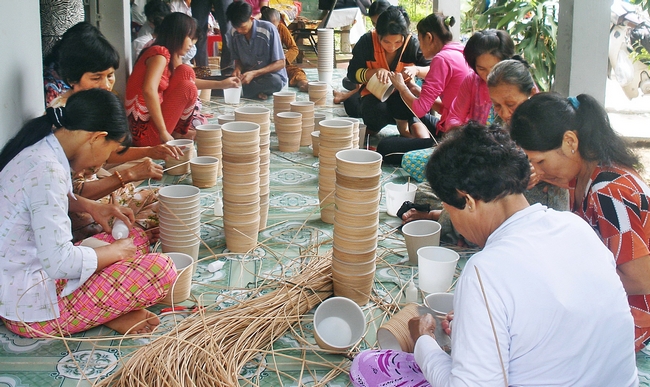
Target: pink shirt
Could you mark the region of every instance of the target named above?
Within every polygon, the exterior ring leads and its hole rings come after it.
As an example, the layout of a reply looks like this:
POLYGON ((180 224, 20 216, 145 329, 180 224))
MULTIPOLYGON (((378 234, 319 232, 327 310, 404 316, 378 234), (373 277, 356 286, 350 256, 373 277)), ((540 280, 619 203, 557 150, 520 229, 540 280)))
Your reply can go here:
POLYGON ((466 77, 460 86, 458 93, 453 103, 445 127, 445 131, 454 127, 462 125, 472 120, 485 124, 488 118, 492 104, 486 82, 481 79, 479 75, 472 70, 466 77))
POLYGON ((424 80, 421 92, 420 97, 414 101, 412 108, 413 112, 419 117, 422 117, 429 112, 435 101, 440 96, 443 106, 441 114, 441 119, 437 125, 438 132, 443 132, 447 130, 445 123, 453 102, 457 95, 461 84, 468 73, 472 71, 466 62, 463 53, 464 46, 456 42, 451 42, 446 44, 438 54, 431 60, 430 69, 424 80))

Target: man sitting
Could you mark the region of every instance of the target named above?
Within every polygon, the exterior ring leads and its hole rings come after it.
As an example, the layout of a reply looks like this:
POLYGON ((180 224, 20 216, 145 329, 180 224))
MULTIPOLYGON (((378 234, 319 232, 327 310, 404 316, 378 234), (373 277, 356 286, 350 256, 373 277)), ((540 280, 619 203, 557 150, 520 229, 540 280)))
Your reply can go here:
POLYGON ((308 90, 308 82, 307 77, 304 71, 293 63, 299 53, 299 50, 291 33, 281 19, 281 16, 278 10, 268 7, 262 7, 261 14, 261 19, 272 23, 278 30, 282 44, 285 50, 286 62, 286 69, 288 76, 290 87, 298 87, 300 91, 307 92, 308 90))
POLYGON ((236 1, 229 5, 226 11, 226 16, 233 26, 232 35, 232 55, 236 65, 232 75, 239 78, 242 82, 244 98, 252 98, 267 99, 269 95, 282 89, 287 84, 287 74, 285 68, 285 57, 277 29, 269 22, 253 19, 252 14, 252 7, 244 1, 236 1))

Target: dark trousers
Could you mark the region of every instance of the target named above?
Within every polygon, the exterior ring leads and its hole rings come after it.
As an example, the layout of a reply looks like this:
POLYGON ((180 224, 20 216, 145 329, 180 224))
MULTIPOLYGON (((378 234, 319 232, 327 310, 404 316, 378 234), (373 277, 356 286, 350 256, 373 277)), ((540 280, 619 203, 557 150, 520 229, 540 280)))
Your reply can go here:
POLYGON ((395 124, 395 120, 409 120, 413 118, 413 114, 403 101, 399 93, 395 92, 383 103, 373 95, 367 95, 361 98, 361 115, 367 127, 367 131, 371 133, 377 133, 387 125, 391 124, 395 124))
POLYGON ((208 66, 207 45, 208 16, 213 5, 215 10, 215 17, 219 25, 222 38, 221 65, 222 71, 227 73, 232 71, 233 62, 230 52, 230 31, 231 27, 226 17, 226 10, 228 6, 233 0, 193 0, 191 4, 192 16, 197 19, 198 27, 197 25, 199 38, 196 44, 197 50, 195 58, 197 66, 208 66))
POLYGON ((268 96, 283 89, 283 82, 281 76, 276 73, 268 73, 255 78, 247 85, 243 85, 243 96, 246 98, 258 98, 258 94, 264 94, 268 96))
POLYGON ((346 113, 349 117, 362 118, 361 109, 361 96, 360 92, 356 92, 356 93, 352 95, 347 99, 343 101, 343 103, 346 113))
MULTIPOLYGON (((401 161, 404 153, 415 150, 428 148, 433 146, 435 144, 433 137, 421 139, 419 138, 407 138, 399 136, 382 139, 377 146, 377 152, 381 154, 384 158, 384 162, 395 165, 401 165, 401 161)), ((427 114, 420 119, 433 135, 436 132, 436 125, 439 119, 431 114, 427 114)), ((435 138, 439 141, 442 136, 435 138)))

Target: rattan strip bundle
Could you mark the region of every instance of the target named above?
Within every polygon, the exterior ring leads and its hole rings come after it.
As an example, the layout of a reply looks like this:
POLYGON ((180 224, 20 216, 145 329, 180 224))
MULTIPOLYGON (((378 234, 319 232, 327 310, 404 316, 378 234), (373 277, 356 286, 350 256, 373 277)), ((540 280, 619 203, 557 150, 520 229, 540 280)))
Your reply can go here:
POLYGON ((204 386, 209 387, 239 385, 238 376, 243 366, 261 353, 268 353, 272 348, 272 343, 299 321, 301 316, 331 295, 331 260, 329 256, 313 256, 305 263, 300 273, 288 278, 286 282, 279 283, 275 290, 222 310, 215 310, 208 307, 180 322, 175 329, 134 352, 115 374, 97 384, 101 386, 131 387, 138 386, 204 386))

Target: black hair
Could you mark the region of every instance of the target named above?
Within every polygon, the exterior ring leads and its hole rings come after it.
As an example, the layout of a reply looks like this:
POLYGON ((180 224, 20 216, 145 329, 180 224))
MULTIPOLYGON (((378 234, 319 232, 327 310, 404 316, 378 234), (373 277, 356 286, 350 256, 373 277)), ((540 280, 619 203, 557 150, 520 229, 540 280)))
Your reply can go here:
POLYGON ((161 0, 149 0, 144 8, 144 13, 148 21, 154 25, 154 31, 162 22, 167 15, 171 13, 170 6, 165 2, 161 0))
POLYGON ((58 70, 59 52, 61 45, 66 41, 72 39, 85 39, 86 37, 91 38, 101 35, 101 32, 91 24, 87 22, 80 22, 69 28, 54 45, 48 55, 44 57, 43 61, 44 67, 48 67, 53 64, 56 70, 58 70))
POLYGON ((579 140, 578 151, 581 157, 588 161, 595 161, 605 166, 616 164, 632 168, 638 163, 638 159, 620 136, 612 129, 605 109, 592 97, 586 94, 580 94, 573 101, 556 93, 541 93, 533 96, 518 107, 511 118, 510 128, 511 136, 522 148, 526 150, 543 152, 559 148, 562 144, 565 132, 574 130, 579 140))
POLYGON ((406 38, 410 33, 409 29, 410 21, 408 15, 403 9, 402 7, 391 6, 380 14, 377 20, 376 28, 377 34, 381 37, 392 35, 401 35, 406 38))
POLYGON ((478 57, 484 54, 490 54, 501 60, 510 59, 514 54, 514 43, 510 36, 506 31, 494 29, 488 29, 475 32, 467 42, 464 49, 463 54, 470 67, 476 72, 476 61, 478 57))
POLYGON ((119 69, 120 57, 118 52, 98 30, 96 34, 91 34, 77 35, 63 40, 58 50, 58 70, 59 74, 64 81, 70 85, 79 82, 82 77, 85 73, 92 73, 104 71, 110 68, 119 69))
POLYGON ((426 167, 426 176, 432 190, 443 202, 460 209, 465 208, 466 200, 459 192, 465 193, 486 203, 513 194, 521 194, 526 191, 530 176, 530 165, 526 155, 511 139, 506 131, 497 125, 488 127, 471 120, 465 125, 451 132, 434 151, 426 167))
POLYGON ((273 20, 276 20, 281 21, 281 16, 279 11, 273 8, 267 6, 263 6, 260 10, 261 14, 261 20, 263 20, 274 23, 273 22, 273 20))
POLYGON ((490 72, 487 78, 487 84, 489 88, 496 87, 503 84, 516 86, 521 93, 527 96, 530 96, 535 86, 534 80, 530 72, 528 63, 520 57, 516 55, 511 59, 506 59, 496 64, 490 72))
POLYGON ((232 26, 236 28, 240 26, 244 23, 250 20, 252 13, 252 6, 243 0, 234 1, 228 6, 226 10, 226 14, 227 20, 231 22, 232 26))
POLYGON ((387 0, 377 0, 373 2, 372 3, 368 9, 368 12, 367 16, 371 17, 380 15, 382 13, 388 9, 391 5, 387 0))
POLYGON ((418 22, 417 29, 419 35, 424 36, 428 33, 435 35, 445 44, 453 40, 453 36, 449 27, 455 26, 455 18, 452 16, 446 17, 441 13, 433 13, 418 22))
POLYGON ((0 172, 17 155, 23 150, 41 140, 58 128, 63 127, 71 131, 80 130, 91 132, 107 132, 106 140, 119 141, 125 148, 120 151, 125 151, 131 143, 131 136, 123 104, 115 94, 105 90, 96 88, 77 92, 70 96, 65 107, 47 108, 46 115, 35 118, 27 122, 21 129, 0 151, 0 172))
MULTIPOLYGON (((182 48, 186 37, 193 39, 197 39, 197 23, 195 19, 181 12, 173 12, 166 16, 159 27, 156 30, 156 38, 153 45, 159 45, 165 47, 169 52, 172 55, 182 48)), ((170 70, 173 70, 171 61, 169 62, 170 70)))

